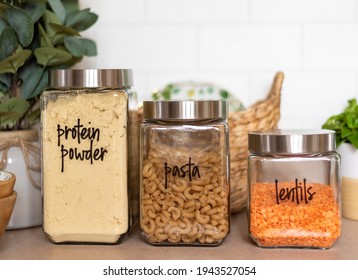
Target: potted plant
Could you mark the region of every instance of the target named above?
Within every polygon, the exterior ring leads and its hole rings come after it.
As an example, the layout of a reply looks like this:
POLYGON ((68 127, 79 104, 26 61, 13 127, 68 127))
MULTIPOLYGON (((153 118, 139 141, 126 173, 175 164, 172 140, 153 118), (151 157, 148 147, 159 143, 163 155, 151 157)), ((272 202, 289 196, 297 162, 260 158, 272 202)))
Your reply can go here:
POLYGON ((358 220, 358 175, 357 171, 358 163, 358 106, 356 98, 348 101, 348 106, 340 114, 331 116, 325 123, 322 128, 334 130, 336 133, 336 144, 338 148, 337 150, 341 157, 342 192, 342 204, 343 216, 351 219, 358 220))
POLYGON ((16 190, 18 194, 18 199, 11 219, 9 223, 9 228, 20 228, 42 224, 41 192, 39 188, 40 156, 37 130, 33 128, 39 123, 40 114, 39 97, 42 91, 47 87, 49 70, 69 68, 78 62, 85 56, 93 56, 97 54, 95 41, 81 37, 80 32, 85 30, 94 24, 98 17, 88 9, 80 9, 77 0, 0 0, 0 171, 5 169, 16 174, 17 178, 16 190))

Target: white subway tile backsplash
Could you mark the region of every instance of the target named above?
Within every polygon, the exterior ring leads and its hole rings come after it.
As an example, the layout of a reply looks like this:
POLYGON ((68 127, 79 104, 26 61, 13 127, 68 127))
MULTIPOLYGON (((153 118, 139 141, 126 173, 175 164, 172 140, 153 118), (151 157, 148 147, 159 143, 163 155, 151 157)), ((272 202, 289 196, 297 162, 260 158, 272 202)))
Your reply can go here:
POLYGON ((276 71, 284 70, 285 76, 281 101, 281 117, 279 128, 319 128, 329 116, 339 113, 346 105, 348 99, 358 96, 358 0, 169 0, 80 0, 81 8, 89 8, 99 15, 99 21, 81 36, 94 39, 98 47, 98 56, 92 58, 86 57, 76 68, 132 68, 139 100, 148 99, 154 87, 162 87, 169 82, 189 80, 215 83, 227 89, 249 106, 255 102, 266 97, 276 71))
POLYGON ((141 71, 162 70, 194 69, 196 66, 196 60, 197 44, 195 28, 184 26, 133 26, 109 25, 98 28, 95 35, 98 49, 98 56, 93 58, 94 64, 101 65, 102 68, 116 67, 133 68, 141 71))
POLYGON ((302 120, 303 124, 303 129, 321 129, 323 124, 326 122, 327 118, 323 116, 316 116, 318 117, 305 118, 302 120))
POLYGON ((139 23, 145 21, 145 0, 101 0, 103 1, 95 0, 79 0, 80 7, 83 9, 86 8, 91 8, 91 11, 95 13, 99 16, 98 24, 102 24, 129 23, 139 23))
POLYGON ((302 120, 295 119, 283 118, 282 115, 278 123, 278 129, 307 129, 309 128, 305 128, 302 120))
MULTIPOLYGON (((260 100, 263 100, 267 98, 271 88, 276 72, 282 69, 277 69, 277 71, 272 71, 264 72, 254 73, 250 75, 250 98, 249 103, 250 105, 260 100)), ((286 82, 284 77, 283 85, 283 89, 284 91, 285 84, 286 82)))
POLYGON ((281 0, 252 0, 252 19, 257 22, 268 21, 274 22, 311 21, 326 21, 353 20, 355 16, 355 0, 281 0))
POLYGON ((316 125, 318 119, 321 126, 330 115, 338 113, 342 110, 348 99, 352 98, 355 94, 354 90, 355 78, 354 72, 288 72, 285 77, 284 88, 281 101, 281 108, 282 118, 287 119, 304 119, 304 123, 307 127, 310 123, 316 125))
POLYGON ((307 69, 340 69, 344 70, 351 69, 358 69, 358 23, 351 23, 347 24, 307 24, 304 28, 304 67, 307 69))
POLYGON ((213 25, 209 25, 200 28, 199 40, 200 44, 199 51, 199 61, 201 69, 250 70, 272 70, 288 68, 293 69, 299 68, 301 64, 301 29, 299 25, 234 25, 223 25, 219 26, 213 25))
POLYGON ((186 23, 213 23, 242 22, 248 20, 248 4, 249 0, 174 0, 147 0, 148 10, 148 18, 149 22, 162 23, 179 23, 177 22, 186 23))
POLYGON ((134 84, 133 89, 136 91, 137 95, 137 99, 139 102, 143 100, 143 94, 146 93, 147 85, 147 75, 145 72, 137 71, 135 68, 133 71, 133 82, 134 84))
POLYGON ((357 102, 358 100, 358 73, 356 70, 355 82, 355 86, 354 90, 355 94, 353 97, 357 98, 357 102))

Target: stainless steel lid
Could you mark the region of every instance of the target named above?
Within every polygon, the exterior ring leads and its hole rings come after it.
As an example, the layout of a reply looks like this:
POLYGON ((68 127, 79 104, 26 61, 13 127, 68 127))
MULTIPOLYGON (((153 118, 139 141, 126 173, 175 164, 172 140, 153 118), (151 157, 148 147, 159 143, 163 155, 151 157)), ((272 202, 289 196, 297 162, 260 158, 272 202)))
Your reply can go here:
POLYGON ((68 69, 64 70, 51 70, 49 73, 49 88, 94 88, 113 87, 117 88, 128 87, 133 86, 133 77, 131 69, 68 69))
POLYGON ((248 145, 249 151, 276 154, 300 154, 319 153, 331 151, 334 151, 336 147, 335 136, 335 131, 329 130, 272 130, 274 131, 258 132, 249 132, 248 137, 248 145))
POLYGON ((144 119, 152 119, 175 120, 191 120, 202 119, 223 118, 227 118, 228 108, 228 104, 226 100, 177 100, 173 101, 143 101, 143 115, 144 119))

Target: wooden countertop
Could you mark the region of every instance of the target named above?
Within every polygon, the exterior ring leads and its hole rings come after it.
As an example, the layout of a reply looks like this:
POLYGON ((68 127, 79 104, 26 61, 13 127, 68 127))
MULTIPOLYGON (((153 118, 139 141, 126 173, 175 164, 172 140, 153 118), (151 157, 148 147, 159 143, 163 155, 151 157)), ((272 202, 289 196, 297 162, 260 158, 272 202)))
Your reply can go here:
POLYGON ((59 260, 72 259, 83 260, 92 259, 96 260, 121 259, 133 260, 140 259, 150 260, 155 259, 220 259, 224 260, 229 259, 233 260, 237 259, 248 260, 262 260, 266 259, 275 260, 295 259, 334 260, 347 260, 349 259, 358 260, 358 221, 343 219, 342 236, 333 247, 327 250, 313 249, 265 249, 257 247, 250 239, 247 233, 247 221, 246 214, 244 211, 240 213, 232 215, 231 233, 225 241, 219 247, 160 247, 148 245, 141 237, 138 226, 125 238, 121 244, 115 245, 56 245, 51 243, 43 233, 41 227, 37 227, 28 229, 12 230, 5 232, 0 242, 0 259, 15 260, 59 260))

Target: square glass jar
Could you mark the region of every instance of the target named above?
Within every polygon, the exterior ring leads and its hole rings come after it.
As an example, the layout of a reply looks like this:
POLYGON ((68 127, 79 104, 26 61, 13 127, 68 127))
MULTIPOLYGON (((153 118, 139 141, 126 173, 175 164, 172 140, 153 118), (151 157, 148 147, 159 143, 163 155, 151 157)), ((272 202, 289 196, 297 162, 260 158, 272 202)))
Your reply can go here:
POLYGON ((141 126, 140 201, 140 224, 142 235, 151 245, 196 245, 217 246, 229 235, 230 225, 229 150, 228 127, 226 122, 227 106, 226 101, 212 101, 208 100, 198 101, 150 101, 144 102, 144 121, 141 126))
POLYGON ((132 216, 134 212, 130 206, 133 198, 131 194, 136 187, 130 180, 134 177, 130 173, 130 153, 133 141, 129 141, 132 131, 129 127, 132 123, 129 105, 131 101, 132 71, 127 69, 74 69, 70 70, 53 70, 50 74, 50 87, 41 95, 42 157, 42 183, 44 212, 43 217, 43 231, 53 243, 103 243, 112 244, 119 243, 128 231, 133 220, 132 216))
POLYGON ((330 248, 341 235, 340 170, 340 157, 335 150, 335 132, 327 130, 276 130, 264 132, 249 132, 248 182, 249 188, 248 214, 249 222, 249 234, 259 247, 296 247, 319 248, 330 248))

